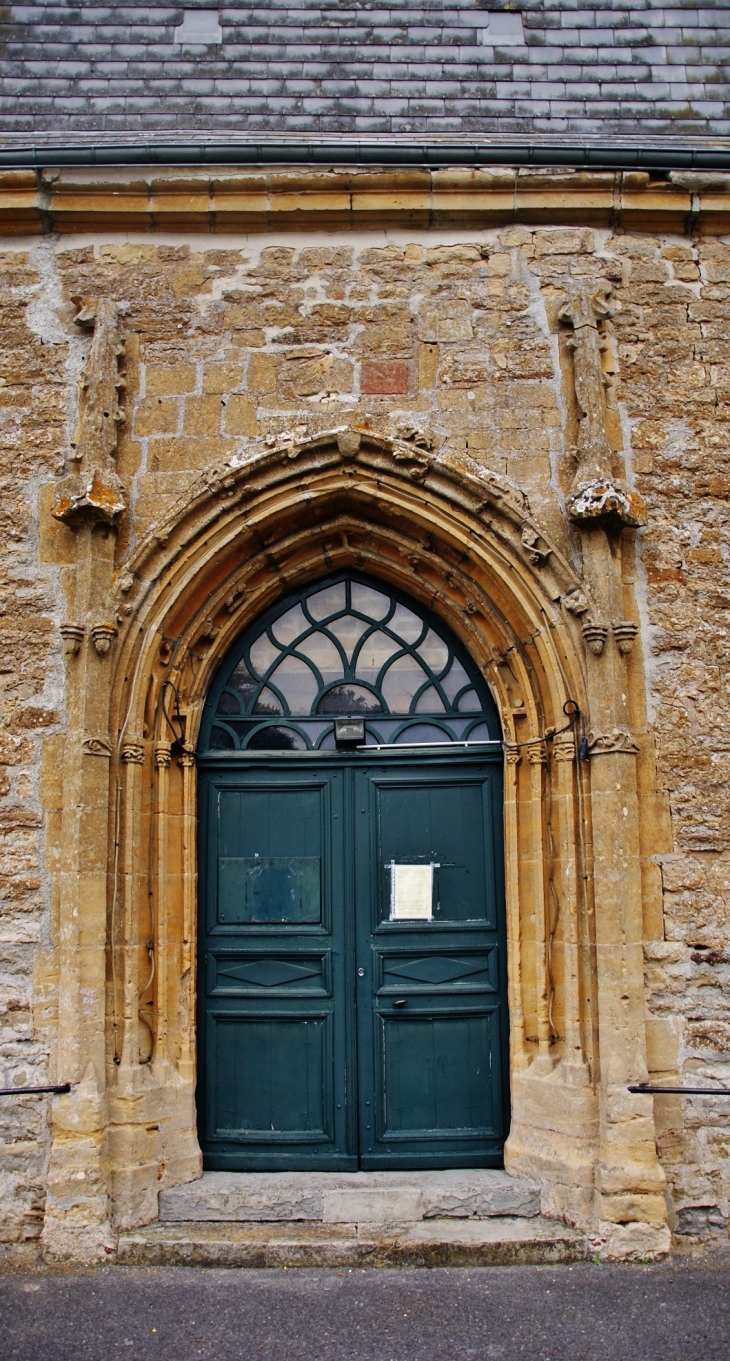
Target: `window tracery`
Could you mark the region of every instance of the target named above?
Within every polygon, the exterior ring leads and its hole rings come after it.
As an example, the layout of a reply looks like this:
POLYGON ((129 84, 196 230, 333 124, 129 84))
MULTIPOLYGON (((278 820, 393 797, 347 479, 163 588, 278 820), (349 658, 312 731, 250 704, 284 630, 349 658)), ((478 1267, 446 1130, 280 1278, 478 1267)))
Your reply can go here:
POLYGON ((225 661, 211 690, 201 736, 201 749, 219 752, 247 750, 329 750, 335 747, 334 718, 365 716, 365 745, 411 744, 501 740, 496 704, 472 662, 441 624, 385 587, 345 574, 338 578, 309 586, 296 601, 280 604, 243 636, 225 661))

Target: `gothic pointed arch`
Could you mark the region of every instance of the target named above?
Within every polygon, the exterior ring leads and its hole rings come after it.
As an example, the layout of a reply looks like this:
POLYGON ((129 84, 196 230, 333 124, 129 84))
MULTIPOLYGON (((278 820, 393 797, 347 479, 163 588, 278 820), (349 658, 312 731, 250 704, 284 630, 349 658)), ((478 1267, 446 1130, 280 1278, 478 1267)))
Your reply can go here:
POLYGON ((455 637, 494 696, 505 745, 504 830, 508 943, 512 1125, 504 1156, 513 1169, 553 1177, 565 1188, 566 1206, 583 1194, 566 1170, 577 1161, 591 1167, 596 1095, 589 1078, 593 1039, 585 999, 592 994, 588 890, 576 828, 587 812, 580 799, 574 728, 565 719, 569 699, 585 707, 585 650, 580 616, 590 617, 591 599, 577 572, 535 517, 520 489, 477 464, 437 457, 428 450, 366 430, 344 428, 310 437, 263 443, 198 477, 131 551, 117 572, 111 604, 117 637, 110 658, 111 795, 115 806, 113 851, 109 866, 110 1052, 117 1061, 117 1083, 135 1091, 145 1062, 144 1085, 178 1093, 165 1159, 171 1180, 188 1180, 200 1165, 193 1109, 196 1040, 194 1018, 196 891, 196 752, 207 697, 222 660, 253 621, 311 583, 347 572, 383 585, 385 592, 404 593, 455 637), (556 1060, 565 1065, 567 1102, 560 1132, 546 1141, 551 1106, 535 1085, 554 1074, 556 1060))

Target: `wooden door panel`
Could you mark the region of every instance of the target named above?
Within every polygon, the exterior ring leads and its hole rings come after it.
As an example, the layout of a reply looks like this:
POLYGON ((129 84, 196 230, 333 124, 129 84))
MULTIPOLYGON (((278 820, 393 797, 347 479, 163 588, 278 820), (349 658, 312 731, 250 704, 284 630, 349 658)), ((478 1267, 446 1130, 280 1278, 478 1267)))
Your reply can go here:
POLYGON ((217 920, 219 925, 273 924, 278 923, 291 925, 318 924, 321 919, 321 856, 255 857, 218 857, 218 905, 217 920))
POLYGON ((480 950, 441 950, 437 942, 435 947, 416 950, 378 949, 375 962, 381 976, 376 976, 377 995, 381 998, 390 995, 423 991, 423 985, 429 985, 429 991, 446 990, 453 995, 468 992, 497 991, 499 987, 499 962, 497 946, 480 950))
POLYGON ((212 1011, 209 1016, 209 1060, 216 1074, 209 1113, 209 1133, 213 1136, 245 1143, 280 1143, 284 1135, 287 1141, 331 1141, 333 1128, 332 1089, 333 1053, 331 1039, 331 1017, 325 1013, 291 1014, 220 1013, 212 1011))
POLYGON ((217 949, 208 951, 207 991, 209 996, 307 997, 331 995, 331 952, 300 952, 288 954, 278 952, 255 950, 248 951, 217 949))
POLYGON ((477 1143, 500 1135, 501 1120, 495 1118, 490 1067, 494 1040, 494 1014, 489 1012, 411 1014, 389 1012, 378 1012, 380 1035, 376 1119, 380 1139, 386 1140, 407 1138, 409 1143, 477 1143))
POLYGON ((491 784, 473 775, 464 774, 445 785, 436 772, 429 777, 391 777, 375 782, 372 814, 375 820, 380 864, 380 921, 389 919, 391 896, 390 863, 434 864, 434 920, 445 923, 480 922, 492 928, 496 926, 498 891, 495 869, 491 784))
POLYGON ((322 893, 323 857, 328 838, 330 814, 328 782, 312 787, 301 781, 294 787, 256 787, 212 787, 210 818, 212 841, 207 854, 214 857, 217 876, 209 904, 209 930, 227 932, 237 927, 282 925, 308 928, 322 923, 322 893))

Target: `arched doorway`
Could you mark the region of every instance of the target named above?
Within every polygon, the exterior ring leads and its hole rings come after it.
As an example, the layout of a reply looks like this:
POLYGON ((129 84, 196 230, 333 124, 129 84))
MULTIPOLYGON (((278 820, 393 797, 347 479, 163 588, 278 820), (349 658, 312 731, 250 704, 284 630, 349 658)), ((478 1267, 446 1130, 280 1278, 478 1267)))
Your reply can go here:
POLYGON ((207 1167, 222 1169, 333 1169, 500 1166, 508 1124, 507 974, 502 851, 502 742, 496 706, 478 669, 448 629, 415 602, 384 584, 347 571, 312 584, 274 606, 235 642, 219 668, 206 700, 198 747, 200 928, 198 1109, 200 1141, 207 1167))

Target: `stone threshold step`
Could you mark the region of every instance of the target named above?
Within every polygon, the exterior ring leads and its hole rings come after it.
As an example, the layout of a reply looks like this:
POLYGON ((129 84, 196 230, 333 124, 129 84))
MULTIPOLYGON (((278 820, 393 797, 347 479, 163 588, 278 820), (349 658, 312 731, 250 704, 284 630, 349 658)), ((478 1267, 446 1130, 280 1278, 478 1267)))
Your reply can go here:
POLYGON ((207 1172, 195 1182, 161 1191, 159 1198, 159 1218, 162 1223, 187 1222, 289 1222, 352 1223, 418 1222, 435 1218, 484 1219, 496 1216, 534 1217, 540 1214, 540 1185, 493 1168, 455 1171, 319 1173, 247 1173, 207 1172))
POLYGON ((158 1224, 120 1235, 116 1260, 123 1265, 165 1266, 176 1265, 248 1268, 411 1267, 568 1264, 586 1260, 588 1253, 586 1236, 559 1222, 541 1218, 502 1218, 486 1220, 432 1220, 409 1225, 339 1224, 158 1224))

